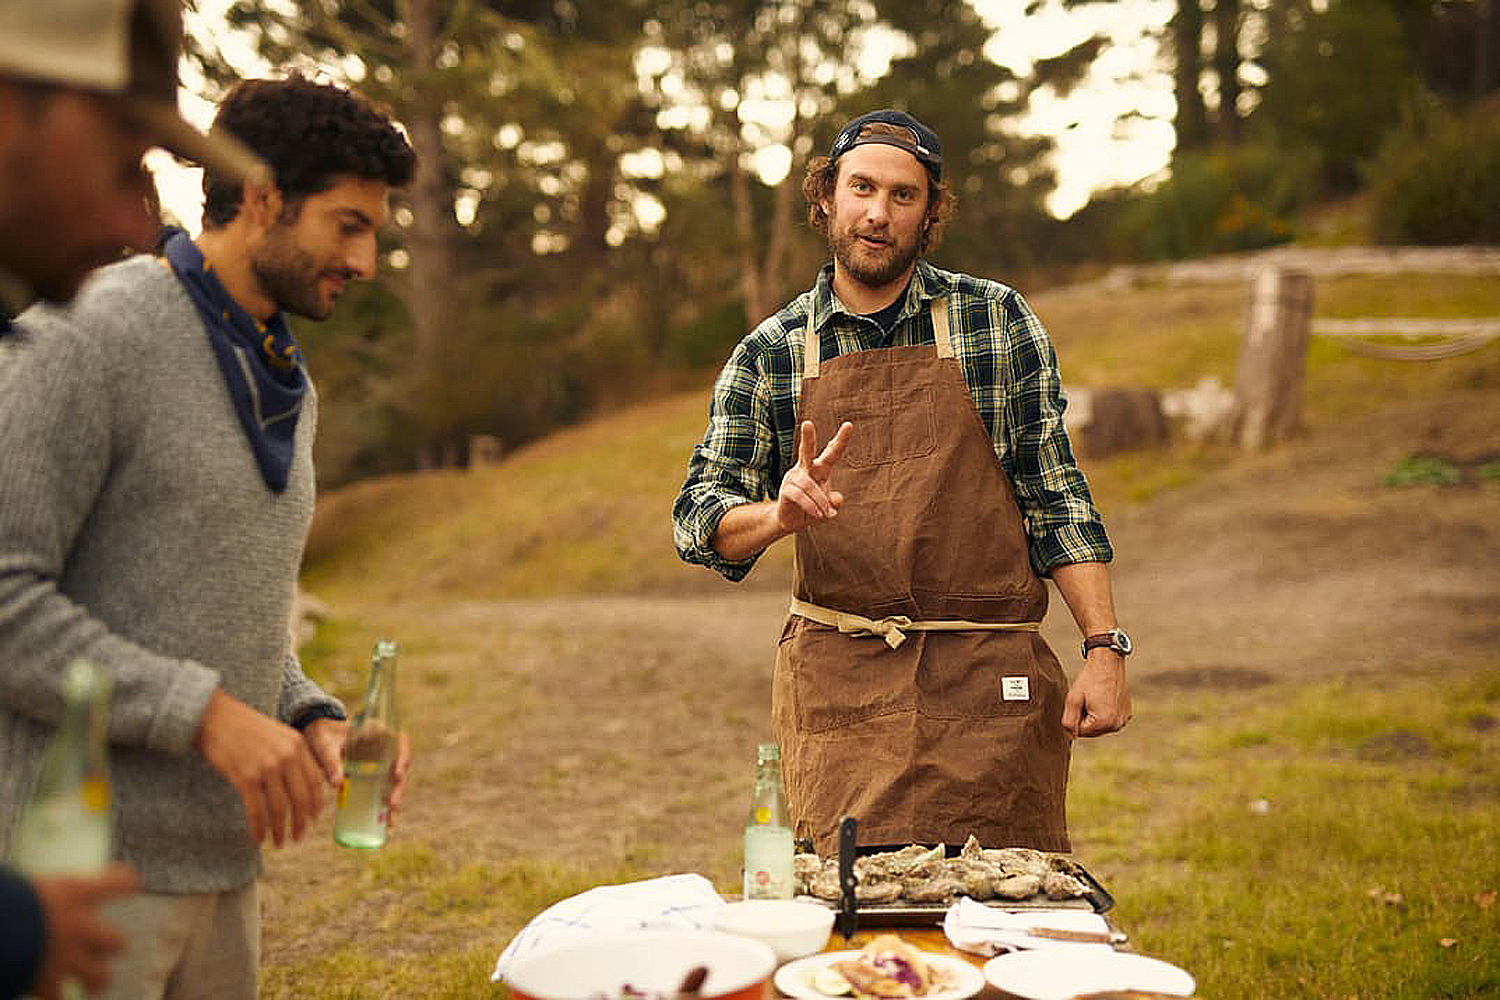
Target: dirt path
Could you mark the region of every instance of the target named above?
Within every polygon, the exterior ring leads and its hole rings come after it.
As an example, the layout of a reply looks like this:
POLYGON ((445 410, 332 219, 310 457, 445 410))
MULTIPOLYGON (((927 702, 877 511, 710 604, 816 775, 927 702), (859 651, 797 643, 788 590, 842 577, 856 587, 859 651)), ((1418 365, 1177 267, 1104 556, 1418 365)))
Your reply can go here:
MULTIPOLYGON (((425 846, 444 870, 482 859, 540 858, 610 867, 623 859, 647 872, 699 870, 728 885, 738 864, 737 839, 757 742, 769 734, 769 667, 786 602, 776 580, 739 588, 706 582, 702 596, 609 597, 341 609, 353 618, 390 622, 412 638, 404 664, 409 717, 419 755, 399 842, 425 846)), ((1500 644, 1500 490, 1493 486, 1387 488, 1380 481, 1396 460, 1416 450, 1500 448, 1491 414, 1474 417, 1480 396, 1384 413, 1354 442, 1331 434, 1241 463, 1186 490, 1109 517, 1119 557, 1114 572, 1119 613, 1141 650, 1130 662, 1138 721, 1114 740, 1146 752, 1169 721, 1152 711, 1153 700, 1174 688, 1205 686, 1287 692, 1304 679, 1354 675, 1376 682, 1388 672, 1459 671, 1493 659, 1500 644)), ((316 901, 320 889, 359 878, 363 860, 339 853, 321 835, 271 858, 265 886, 265 963, 295 966, 313 960, 334 932, 316 901)), ((1043 630, 1071 667, 1077 630, 1056 600, 1043 630)), ((391 948, 419 960, 423 943, 391 934, 391 948)), ((505 940, 482 928, 474 939, 500 948, 505 940)))

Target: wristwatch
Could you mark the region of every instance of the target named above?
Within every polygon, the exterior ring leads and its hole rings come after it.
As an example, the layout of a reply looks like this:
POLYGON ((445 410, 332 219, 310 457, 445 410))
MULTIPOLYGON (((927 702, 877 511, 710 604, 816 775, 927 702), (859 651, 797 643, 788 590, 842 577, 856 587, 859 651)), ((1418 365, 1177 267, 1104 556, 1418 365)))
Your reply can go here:
POLYGON ((1129 637, 1123 630, 1116 629, 1105 632, 1091 635, 1082 640, 1082 655, 1086 659, 1090 650, 1095 648, 1106 647, 1114 650, 1122 656, 1128 656, 1132 651, 1133 647, 1129 637))

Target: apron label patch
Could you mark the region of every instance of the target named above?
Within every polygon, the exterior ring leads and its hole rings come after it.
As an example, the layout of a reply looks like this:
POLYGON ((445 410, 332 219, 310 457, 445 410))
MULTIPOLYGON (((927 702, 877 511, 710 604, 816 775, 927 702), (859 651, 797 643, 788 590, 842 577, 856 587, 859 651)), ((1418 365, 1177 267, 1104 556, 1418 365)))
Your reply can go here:
POLYGON ((1007 676, 1002 678, 1002 700, 1007 701, 1028 701, 1030 697, 1029 692, 1029 678, 1025 676, 1007 676))

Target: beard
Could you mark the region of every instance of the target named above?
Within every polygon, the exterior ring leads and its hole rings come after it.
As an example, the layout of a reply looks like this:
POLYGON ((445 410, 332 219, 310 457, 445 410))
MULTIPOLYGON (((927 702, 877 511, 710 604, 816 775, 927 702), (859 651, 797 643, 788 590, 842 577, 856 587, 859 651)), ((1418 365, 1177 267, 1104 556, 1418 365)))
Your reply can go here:
POLYGON ((887 231, 882 237, 891 241, 877 249, 864 244, 854 231, 847 230, 830 236, 829 241, 835 259, 845 273, 860 283, 873 288, 882 288, 903 277, 921 254, 921 240, 914 236, 910 242, 902 243, 887 231))
POLYGON ((263 288, 279 309, 308 319, 324 320, 332 313, 334 296, 325 298, 320 290, 320 281, 327 276, 349 281, 357 275, 345 269, 324 267, 310 254, 291 239, 288 227, 279 226, 251 260, 251 268, 263 288))

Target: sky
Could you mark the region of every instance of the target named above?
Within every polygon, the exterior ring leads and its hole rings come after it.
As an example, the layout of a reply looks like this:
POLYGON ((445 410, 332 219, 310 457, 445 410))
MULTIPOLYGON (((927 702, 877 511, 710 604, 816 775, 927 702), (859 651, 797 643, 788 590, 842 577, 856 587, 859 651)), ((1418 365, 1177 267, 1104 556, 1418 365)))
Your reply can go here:
MULTIPOLYGON (((1168 162, 1173 141, 1171 79, 1159 60, 1157 42, 1147 34, 1160 28, 1172 14, 1173 0, 1116 0, 1065 11, 1054 5, 1028 17, 1023 11, 1031 0, 970 0, 981 15, 996 31, 984 54, 1020 74, 1026 74, 1035 60, 1057 55, 1099 31, 1113 39, 1084 82, 1066 97, 1039 95, 1019 127, 1023 132, 1052 135, 1058 144, 1053 163, 1059 185, 1046 204, 1054 216, 1065 217, 1084 205, 1092 191, 1114 185, 1132 183, 1160 172, 1168 162)), ((196 233, 201 210, 201 171, 181 164, 164 152, 153 151, 147 162, 156 174, 163 205, 196 233)), ((263 74, 269 70, 243 42, 228 36, 222 16, 230 0, 199 0, 197 13, 188 12, 186 28, 195 37, 212 41, 243 76, 263 74)), ((185 72, 180 98, 183 114, 196 125, 206 128, 214 108, 199 96, 204 83, 185 72)))

